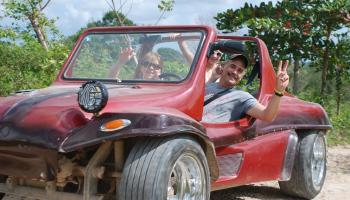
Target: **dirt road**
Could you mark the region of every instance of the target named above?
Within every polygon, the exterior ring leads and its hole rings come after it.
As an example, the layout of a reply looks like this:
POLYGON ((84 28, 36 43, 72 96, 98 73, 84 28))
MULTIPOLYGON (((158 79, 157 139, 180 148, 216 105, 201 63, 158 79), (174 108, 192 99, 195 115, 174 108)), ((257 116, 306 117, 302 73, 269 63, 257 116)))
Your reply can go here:
MULTIPOLYGON (((327 164, 327 174, 325 184, 321 192, 314 200, 327 200, 350 199, 350 145, 346 146, 341 146, 333 147, 328 149, 327 164)), ((212 193, 211 200, 299 200, 299 198, 293 198, 285 195, 279 191, 278 182, 268 182, 259 184, 249 185, 212 193)))

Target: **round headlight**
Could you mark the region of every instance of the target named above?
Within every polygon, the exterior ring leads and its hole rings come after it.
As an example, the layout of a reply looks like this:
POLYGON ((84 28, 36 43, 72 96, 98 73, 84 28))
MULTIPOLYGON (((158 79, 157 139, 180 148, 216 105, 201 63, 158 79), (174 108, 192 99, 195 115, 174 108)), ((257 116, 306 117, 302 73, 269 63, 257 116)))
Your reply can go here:
POLYGON ((82 85, 78 93, 78 102, 81 109, 87 112, 92 113, 97 113, 103 109, 107 103, 108 99, 108 94, 106 86, 101 83, 102 82, 96 81, 88 81, 82 85))

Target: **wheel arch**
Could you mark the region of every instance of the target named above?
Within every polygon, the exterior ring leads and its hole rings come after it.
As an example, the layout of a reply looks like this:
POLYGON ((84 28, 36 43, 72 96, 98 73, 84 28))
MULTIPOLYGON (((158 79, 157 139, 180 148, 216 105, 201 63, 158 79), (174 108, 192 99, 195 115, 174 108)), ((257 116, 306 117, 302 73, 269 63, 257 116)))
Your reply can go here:
MULTIPOLYGON (((206 156, 210 173, 210 178, 211 182, 213 182, 217 180, 219 176, 219 170, 215 152, 215 149, 213 144, 211 141, 204 138, 194 133, 188 132, 173 132, 173 134, 158 136, 156 137, 162 137, 185 136, 190 137, 197 141, 203 150, 203 151, 206 156)), ((141 137, 131 138, 125 138, 124 141, 133 140, 137 140, 135 141, 146 139, 144 138, 154 137, 152 136, 139 136, 141 137)), ((127 148, 132 148, 132 146, 131 146, 127 148)))
POLYGON ((308 199, 312 199, 321 192, 324 182, 326 175, 326 169, 327 171, 326 162, 327 158, 326 154, 327 150, 326 151, 327 146, 326 141, 325 134, 321 133, 324 130, 317 130, 305 130, 302 132, 299 131, 298 136, 299 138, 297 152, 295 159, 296 159, 293 167, 293 171, 292 176, 289 180, 285 180, 279 181, 280 189, 285 193, 289 195, 303 198, 308 199), (321 146, 325 147, 317 150, 325 153, 317 153, 318 156, 321 156, 321 161, 316 161, 321 163, 319 167, 323 166, 323 170, 318 171, 322 176, 318 175, 320 179, 318 183, 315 184, 312 175, 315 172, 310 172, 310 170, 315 170, 318 168, 314 168, 310 162, 312 156, 311 155, 314 150, 314 143, 319 136, 322 136, 322 140, 324 145, 321 146))
POLYGON ((321 105, 315 103, 303 101, 296 98, 290 97, 282 97, 281 102, 280 109, 275 119, 271 122, 264 121, 260 120, 256 120, 255 127, 257 133, 262 134, 266 133, 292 129, 298 132, 302 132, 304 130, 321 130, 326 131, 333 128, 332 126, 327 113, 321 105))
POLYGON ((99 144, 105 141, 110 141, 123 140, 125 141, 141 139, 147 137, 166 137, 178 135, 184 135, 193 137, 201 146, 207 158, 210 174, 211 182, 217 180, 219 175, 219 171, 215 153, 215 148, 213 143, 206 134, 206 130, 201 124, 194 120, 176 115, 172 115, 161 113, 122 113, 124 114, 107 113, 93 120, 85 126, 72 132, 61 144, 59 148, 59 152, 71 152, 83 148, 99 144), (115 119, 127 119, 131 121, 131 125, 124 129, 107 133, 101 132, 99 128, 106 122, 115 119))

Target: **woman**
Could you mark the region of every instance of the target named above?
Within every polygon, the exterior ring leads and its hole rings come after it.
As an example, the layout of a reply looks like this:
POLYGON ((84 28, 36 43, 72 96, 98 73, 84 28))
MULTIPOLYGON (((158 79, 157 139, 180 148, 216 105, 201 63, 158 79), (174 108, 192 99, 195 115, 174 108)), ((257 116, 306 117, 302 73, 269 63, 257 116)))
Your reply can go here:
MULTIPOLYGON (((161 75, 163 66, 163 62, 159 54, 154 52, 149 52, 144 54, 138 62, 137 67, 135 71, 134 76, 135 79, 148 80, 160 80, 159 76, 161 75)), ((121 49, 121 50, 117 64, 112 68, 111 73, 114 77, 118 77, 120 72, 121 67, 127 63, 135 54, 132 48, 124 48, 126 49, 121 49)))

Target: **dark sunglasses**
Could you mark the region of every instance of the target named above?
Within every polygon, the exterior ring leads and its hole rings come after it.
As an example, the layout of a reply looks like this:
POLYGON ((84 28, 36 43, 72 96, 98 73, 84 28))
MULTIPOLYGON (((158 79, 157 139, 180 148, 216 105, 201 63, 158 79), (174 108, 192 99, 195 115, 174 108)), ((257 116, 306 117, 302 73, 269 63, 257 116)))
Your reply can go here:
POLYGON ((160 70, 162 67, 158 64, 157 64, 150 62, 146 61, 142 61, 141 64, 143 66, 147 68, 149 68, 153 67, 153 69, 158 70, 160 70))

